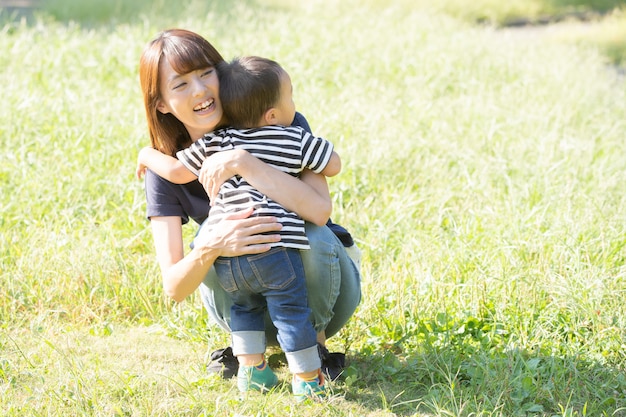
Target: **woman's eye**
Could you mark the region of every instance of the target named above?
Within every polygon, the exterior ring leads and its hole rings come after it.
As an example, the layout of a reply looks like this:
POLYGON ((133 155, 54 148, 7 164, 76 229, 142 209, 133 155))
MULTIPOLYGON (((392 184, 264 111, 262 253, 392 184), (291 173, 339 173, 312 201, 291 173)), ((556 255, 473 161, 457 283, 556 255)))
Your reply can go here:
POLYGON ((172 89, 175 90, 183 87, 186 83, 183 82, 183 83, 178 84, 174 85, 172 89))
POLYGON ((209 68, 211 69, 208 69, 201 74, 202 78, 203 77, 207 76, 213 73, 214 69, 213 68, 209 68))

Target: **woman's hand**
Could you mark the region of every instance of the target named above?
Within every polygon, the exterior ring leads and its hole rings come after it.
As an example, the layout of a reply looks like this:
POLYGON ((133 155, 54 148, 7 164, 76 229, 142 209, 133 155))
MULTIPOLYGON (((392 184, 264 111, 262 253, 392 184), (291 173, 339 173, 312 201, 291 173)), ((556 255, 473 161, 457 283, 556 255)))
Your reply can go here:
POLYGON ((220 255, 228 257, 260 253, 264 252, 270 249, 270 243, 278 242, 281 236, 277 234, 261 234, 280 231, 282 227, 276 218, 263 216, 259 217, 249 217, 254 212, 253 207, 239 212, 231 214, 212 227, 210 231, 205 231, 210 228, 202 228, 194 242, 194 246, 207 247, 218 251, 220 255))
POLYGON ((236 149, 225 151, 217 152, 205 160, 199 173, 198 180, 203 186, 209 198, 212 205, 216 198, 223 183, 237 174, 237 167, 240 162, 248 154, 245 150, 236 149))
POLYGON ((272 217, 249 217, 254 210, 250 209, 230 215, 212 227, 209 233, 206 228, 201 230, 195 242, 194 249, 186 255, 184 253, 181 218, 176 216, 151 218, 152 227, 156 251, 163 277, 163 286, 166 294, 176 301, 180 302, 197 289, 216 259, 220 256, 237 256, 247 254, 261 253, 270 249, 270 243, 280 241, 280 236, 275 234, 259 235, 259 233, 270 233, 278 231, 283 227, 272 217))

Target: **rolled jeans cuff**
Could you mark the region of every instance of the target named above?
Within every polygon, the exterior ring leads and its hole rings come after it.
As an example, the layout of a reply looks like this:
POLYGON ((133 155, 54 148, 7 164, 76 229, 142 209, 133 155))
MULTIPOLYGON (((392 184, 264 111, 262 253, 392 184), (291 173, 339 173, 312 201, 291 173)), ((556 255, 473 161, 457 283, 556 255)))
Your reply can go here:
POLYGON ((266 344, 265 331, 237 331, 231 333, 233 354, 236 356, 243 354, 263 354, 266 350, 266 344))
POLYGON ((293 352, 285 352, 286 358, 289 365, 290 372, 294 374, 309 372, 321 368, 321 362, 318 350, 317 344, 312 347, 293 352))

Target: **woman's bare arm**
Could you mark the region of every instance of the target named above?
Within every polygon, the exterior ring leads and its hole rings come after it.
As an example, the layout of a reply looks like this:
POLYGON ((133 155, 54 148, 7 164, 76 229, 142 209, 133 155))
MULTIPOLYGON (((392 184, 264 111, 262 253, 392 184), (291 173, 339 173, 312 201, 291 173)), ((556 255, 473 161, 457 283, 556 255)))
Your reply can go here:
POLYGON ((151 218, 151 223, 156 253, 162 274, 164 291, 170 297, 176 301, 181 302, 198 287, 218 256, 236 256, 264 252, 270 249, 269 243, 280 241, 280 235, 261 235, 260 233, 276 231, 280 230, 281 226, 274 217, 248 217, 252 213, 252 209, 236 213, 223 220, 212 228, 209 236, 203 236, 205 244, 196 246, 185 257, 182 234, 182 225, 180 217, 171 216, 151 218))
POLYGON ((325 224, 330 216, 332 209, 332 204, 325 176, 305 170, 299 179, 271 167, 244 150, 237 149, 216 153, 204 161, 199 178, 211 200, 213 201, 223 183, 234 175, 239 175, 243 177, 255 188, 288 209, 295 212, 304 219, 320 226, 325 224))

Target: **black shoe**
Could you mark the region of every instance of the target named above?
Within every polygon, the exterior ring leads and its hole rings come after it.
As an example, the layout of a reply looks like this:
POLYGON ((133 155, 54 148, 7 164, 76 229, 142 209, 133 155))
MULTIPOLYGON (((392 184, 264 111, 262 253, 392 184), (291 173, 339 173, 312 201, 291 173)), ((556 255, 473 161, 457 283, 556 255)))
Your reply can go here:
POLYGON ((321 360, 321 370, 329 380, 334 381, 338 379, 342 373, 345 367, 345 354, 341 353, 330 353, 326 347, 318 343, 318 350, 321 360))
POLYGON ((239 363, 237 359, 233 354, 231 347, 220 349, 211 353, 210 357, 210 361, 206 368, 209 373, 216 373, 225 379, 229 379, 237 375, 239 367, 239 363))

